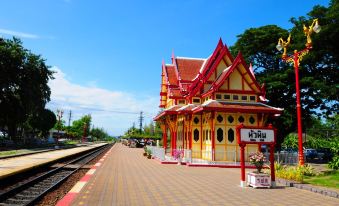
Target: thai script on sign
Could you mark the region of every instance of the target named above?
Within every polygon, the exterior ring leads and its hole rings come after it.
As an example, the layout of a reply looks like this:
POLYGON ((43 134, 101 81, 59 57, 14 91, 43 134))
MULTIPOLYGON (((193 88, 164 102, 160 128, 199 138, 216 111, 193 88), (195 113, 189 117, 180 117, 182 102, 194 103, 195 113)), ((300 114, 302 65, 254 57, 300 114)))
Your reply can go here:
POLYGON ((249 137, 251 141, 257 141, 258 138, 260 142, 261 140, 262 142, 265 141, 266 137, 266 133, 265 132, 261 132, 261 130, 253 131, 255 130, 250 130, 249 134, 248 132, 248 137, 249 137))
POLYGON ((269 143, 274 142, 274 130, 266 129, 248 129, 242 128, 241 127, 240 132, 241 141, 245 142, 260 143, 269 143))

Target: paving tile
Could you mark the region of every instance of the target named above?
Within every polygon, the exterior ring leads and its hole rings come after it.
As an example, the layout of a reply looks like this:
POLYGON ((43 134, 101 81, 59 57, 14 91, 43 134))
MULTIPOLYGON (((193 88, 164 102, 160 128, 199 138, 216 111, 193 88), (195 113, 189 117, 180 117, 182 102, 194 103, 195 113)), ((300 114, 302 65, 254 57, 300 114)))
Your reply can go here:
POLYGON ((144 149, 129 148, 117 143, 98 169, 90 181, 81 192, 81 194, 74 200, 73 205, 79 205, 79 203, 86 205, 176 205, 269 205, 339 205, 338 199, 307 191, 283 186, 275 189, 255 189, 247 187, 242 189, 240 186, 240 170, 227 168, 198 168, 175 165, 163 165, 154 160, 149 160, 142 155, 144 149), (87 198, 80 198, 85 194, 87 198), (90 190, 90 194, 85 192, 90 190))

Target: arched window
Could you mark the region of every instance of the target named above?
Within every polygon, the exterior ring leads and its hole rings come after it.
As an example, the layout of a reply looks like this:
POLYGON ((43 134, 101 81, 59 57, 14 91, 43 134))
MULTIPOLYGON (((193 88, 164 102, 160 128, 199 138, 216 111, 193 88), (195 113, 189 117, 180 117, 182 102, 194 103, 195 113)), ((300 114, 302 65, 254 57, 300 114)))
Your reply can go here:
POLYGON ((240 116, 238 119, 239 122, 242 123, 243 123, 245 119, 244 118, 243 116, 240 116))
POLYGON ((233 116, 228 116, 228 121, 229 123, 233 123, 234 119, 233 116))
POLYGON ((252 125, 253 124, 255 123, 255 119, 252 115, 249 119, 249 121, 252 125))
POLYGON ((199 141, 199 131, 200 130, 196 129, 194 131, 194 141, 197 142, 199 141))
POLYGON ((220 142, 224 141, 223 140, 223 131, 220 127, 218 130, 217 128, 217 140, 220 142))
POLYGON ((205 134, 205 130, 203 130, 202 133, 202 141, 204 142, 206 137, 205 134))
POLYGON ((234 133, 233 129, 229 129, 228 132, 228 141, 232 143, 234 140, 234 133))
POLYGON ((223 117, 219 114, 217 117, 217 121, 220 123, 223 121, 223 117))
POLYGON ((207 142, 209 139, 208 134, 208 130, 205 130, 205 138, 207 142))
POLYGON ((195 124, 198 124, 199 122, 199 118, 195 117, 193 121, 194 121, 195 124))

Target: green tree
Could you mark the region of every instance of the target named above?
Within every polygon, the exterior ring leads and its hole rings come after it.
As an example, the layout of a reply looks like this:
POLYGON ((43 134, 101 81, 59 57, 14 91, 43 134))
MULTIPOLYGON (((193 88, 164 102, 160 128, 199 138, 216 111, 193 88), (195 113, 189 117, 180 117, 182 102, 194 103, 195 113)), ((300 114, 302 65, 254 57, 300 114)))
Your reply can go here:
POLYGON ((282 143, 282 147, 286 148, 297 149, 298 147, 298 137, 296 133, 291 133, 289 134, 288 134, 282 143))
POLYGON ((57 121, 56 119, 56 115, 51 110, 47 109, 43 109, 43 110, 31 115, 28 120, 28 123, 32 130, 36 132, 41 134, 39 135, 45 138, 51 128, 53 128, 57 121))
POLYGON ((81 117, 80 119, 73 121, 72 125, 69 129, 69 131, 75 138, 80 139, 84 135, 88 136, 89 135, 90 127, 92 119, 90 114, 89 114, 81 117), (85 133, 87 134, 84 134, 85 133))
POLYGON ((91 128, 90 134, 93 138, 94 139, 101 140, 105 140, 109 138, 109 135, 107 133, 103 128, 93 128, 92 130, 91 128))
POLYGON ((39 55, 35 55, 23 47, 21 41, 15 37, 12 40, 0 38, 0 114, 0 130, 6 132, 10 138, 17 138, 17 133, 19 128, 24 128, 24 124, 28 120, 29 116, 43 110, 47 102, 50 101, 50 89, 48 85, 48 81, 53 78, 53 73, 45 63, 45 60, 39 55))
MULTIPOLYGON (((289 50, 291 52, 295 49, 300 49, 305 48, 306 38, 303 33, 303 23, 309 25, 314 18, 318 18, 323 30, 318 34, 312 36, 313 42, 313 48, 307 56, 302 60, 299 69, 300 77, 301 97, 303 125, 311 125, 313 121, 313 115, 321 116, 326 118, 338 110, 338 89, 339 85, 338 66, 338 58, 339 54, 338 50, 339 28, 338 21, 339 11, 338 0, 332 0, 328 8, 317 6, 314 7, 307 17, 292 18, 290 21, 296 25, 290 30, 292 38, 289 50)), ((269 25, 261 27, 249 29, 239 36, 237 42, 230 48, 233 55, 240 51, 248 62, 251 62, 259 82, 266 84, 267 91, 266 96, 270 101, 269 104, 273 106, 284 108, 285 110, 281 117, 274 121, 274 125, 278 128, 278 144, 288 134, 296 131, 296 110, 295 87, 295 77, 293 65, 289 65, 281 60, 281 53, 277 51, 275 47, 279 38, 282 37, 286 39, 288 35, 288 31, 275 25, 269 25)))

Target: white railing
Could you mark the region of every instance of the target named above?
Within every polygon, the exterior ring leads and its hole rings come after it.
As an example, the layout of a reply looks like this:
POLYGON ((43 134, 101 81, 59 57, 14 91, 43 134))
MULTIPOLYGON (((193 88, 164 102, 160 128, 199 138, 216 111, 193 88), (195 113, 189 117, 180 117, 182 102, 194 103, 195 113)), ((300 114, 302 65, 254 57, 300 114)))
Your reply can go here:
MULTIPOLYGON (((286 152, 282 153, 278 152, 276 153, 274 153, 274 160, 280 164, 293 165, 295 165, 299 163, 299 159, 298 154, 297 152, 290 153, 286 152)), ((269 157, 270 153, 264 153, 264 154, 268 163, 269 160, 269 157)))
MULTIPOLYGON (((202 164, 213 165, 217 164, 224 165, 237 165, 241 164, 237 161, 237 155, 236 151, 208 151, 204 150, 200 151, 196 151, 187 149, 182 149, 182 162, 185 162, 195 164, 202 164), (213 152, 214 153, 215 161, 212 161, 213 152)), ((166 148, 167 156, 163 147, 147 146, 147 149, 150 149, 152 153, 152 156, 162 161, 179 161, 170 155, 170 150, 166 148)), ((275 160, 281 164, 285 164, 292 165, 298 164, 299 159, 298 158, 298 153, 278 153, 280 152, 274 154, 275 160)), ((269 153, 263 153, 266 157, 266 164, 269 164, 269 153)))
POLYGON ((276 154, 275 152, 275 161, 276 161, 281 164, 294 165, 298 164, 299 162, 298 154, 297 152, 291 153, 281 153, 277 152, 276 154))
POLYGON ((207 150, 197 151, 188 150, 183 153, 185 154, 184 159, 187 162, 194 164, 204 164, 213 165, 217 164, 226 165, 233 165, 237 164, 237 156, 236 151, 205 151, 207 150), (213 162, 212 158, 214 154, 215 159, 213 162))
POLYGON ((152 156, 162 161, 166 160, 165 159, 165 149, 161 147, 151 146, 147 146, 147 149, 150 149, 152 153, 152 156))

